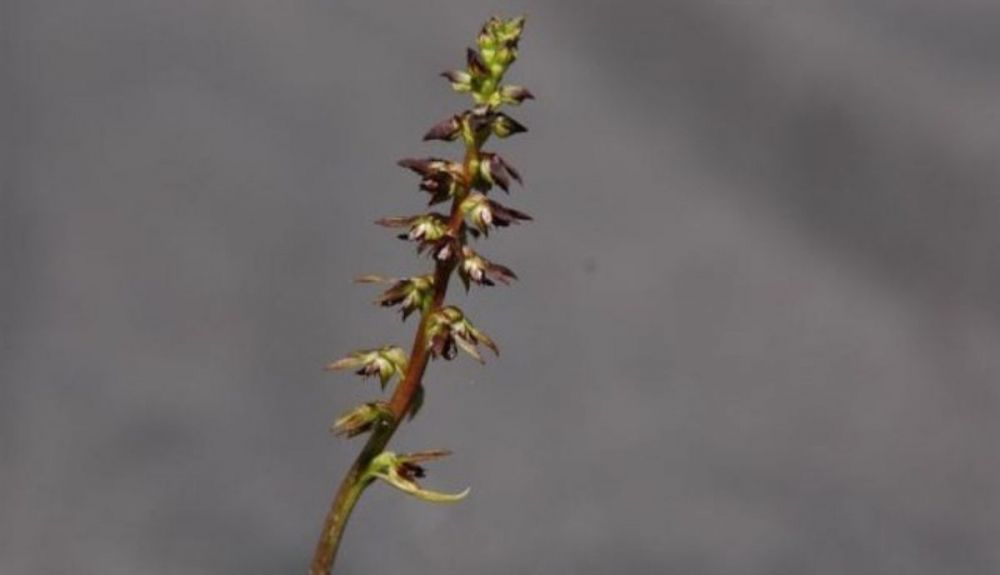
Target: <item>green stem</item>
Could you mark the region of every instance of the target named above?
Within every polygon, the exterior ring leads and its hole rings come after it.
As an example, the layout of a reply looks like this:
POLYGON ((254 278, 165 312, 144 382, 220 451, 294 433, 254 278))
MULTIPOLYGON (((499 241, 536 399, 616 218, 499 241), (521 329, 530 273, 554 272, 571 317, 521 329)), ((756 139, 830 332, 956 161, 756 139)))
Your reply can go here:
POLYGON ((367 485, 361 478, 364 468, 358 468, 357 461, 341 484, 324 524, 323 532, 317 545, 316 554, 310 567, 310 575, 325 575, 331 572, 336 555, 342 540, 344 530, 355 506, 367 485))

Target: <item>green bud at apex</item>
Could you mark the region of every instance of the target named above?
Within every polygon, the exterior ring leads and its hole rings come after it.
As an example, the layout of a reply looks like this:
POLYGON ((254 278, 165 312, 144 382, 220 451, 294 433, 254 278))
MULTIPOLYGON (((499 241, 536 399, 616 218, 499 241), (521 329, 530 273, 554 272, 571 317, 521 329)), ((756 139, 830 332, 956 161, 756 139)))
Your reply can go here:
POLYGON ((503 140, 528 131, 523 123, 500 110, 504 106, 517 106, 535 97, 526 87, 503 83, 506 74, 519 55, 519 43, 526 19, 492 17, 480 28, 474 47, 466 50, 464 68, 441 73, 455 92, 469 94, 471 106, 432 125, 423 136, 423 140, 462 146, 462 153, 454 159, 431 157, 402 159, 397 163, 420 177, 417 188, 428 195, 428 205, 447 204, 451 209, 376 220, 378 225, 399 230, 398 238, 415 243, 418 254, 427 254, 433 267, 428 272, 408 277, 361 276, 355 281, 387 286, 374 302, 380 306, 399 308, 404 320, 411 315, 420 317, 412 347, 407 351, 395 345, 358 351, 325 366, 329 370, 349 369, 364 377, 377 376, 384 391, 394 379, 395 383, 389 398, 362 404, 339 417, 330 431, 347 439, 367 434, 367 442, 341 483, 323 525, 310 568, 310 575, 330 575, 347 520, 364 491, 378 480, 422 500, 439 503, 457 502, 468 494, 468 489, 454 494, 426 490, 416 481, 426 474, 421 464, 450 454, 443 450, 400 455, 385 449, 407 416, 412 419, 422 407, 425 396, 424 374, 431 359, 453 360, 461 349, 482 364, 481 345, 499 356, 498 345, 468 319, 462 309, 445 303, 450 280, 456 274, 464 287, 506 285, 518 277, 511 269, 488 259, 470 245, 471 240, 487 238, 490 230, 532 220, 527 213, 500 204, 490 197, 495 188, 509 193, 513 181, 523 185, 520 173, 501 154, 483 149, 492 136, 503 140))

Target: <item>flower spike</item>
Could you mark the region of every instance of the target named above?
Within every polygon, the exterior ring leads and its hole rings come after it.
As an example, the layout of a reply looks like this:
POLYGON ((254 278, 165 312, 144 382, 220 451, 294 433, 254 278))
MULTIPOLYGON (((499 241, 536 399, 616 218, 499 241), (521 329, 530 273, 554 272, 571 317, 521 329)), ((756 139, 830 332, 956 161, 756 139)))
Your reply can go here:
POLYGON ((519 56, 519 45, 525 22, 524 18, 491 18, 481 27, 459 68, 441 73, 457 93, 468 93, 472 103, 433 125, 422 135, 425 141, 455 142, 464 149, 455 157, 408 157, 397 163, 419 176, 419 189, 428 194, 428 206, 446 203, 449 209, 432 209, 421 214, 382 218, 375 223, 395 230, 398 238, 415 243, 417 253, 428 255, 433 269, 411 277, 361 276, 356 281, 383 285, 374 303, 400 310, 404 320, 413 313, 420 316, 410 352, 392 346, 358 351, 327 365, 326 369, 349 369, 365 377, 377 376, 383 388, 395 379, 395 386, 388 400, 367 402, 338 417, 331 430, 334 434, 348 438, 368 434, 367 441, 341 484, 324 524, 310 569, 310 575, 330 575, 347 520, 366 487, 381 480, 395 488, 426 501, 448 503, 463 499, 469 492, 443 493, 423 488, 418 481, 425 476, 424 463, 449 455, 442 450, 399 455, 386 449, 401 425, 419 411, 425 399, 425 372, 430 362, 436 358, 454 359, 461 350, 482 363, 482 346, 499 355, 497 344, 469 320, 460 308, 446 303, 447 289, 455 274, 468 291, 472 284, 487 286, 510 283, 518 277, 510 268, 490 261, 473 249, 469 242, 486 238, 491 230, 533 219, 528 214, 500 204, 487 196, 494 186, 508 193, 513 182, 523 185, 520 173, 498 153, 483 148, 491 138, 503 139, 529 131, 525 124, 509 115, 504 106, 518 106, 535 97, 525 86, 504 83, 507 71, 519 56))

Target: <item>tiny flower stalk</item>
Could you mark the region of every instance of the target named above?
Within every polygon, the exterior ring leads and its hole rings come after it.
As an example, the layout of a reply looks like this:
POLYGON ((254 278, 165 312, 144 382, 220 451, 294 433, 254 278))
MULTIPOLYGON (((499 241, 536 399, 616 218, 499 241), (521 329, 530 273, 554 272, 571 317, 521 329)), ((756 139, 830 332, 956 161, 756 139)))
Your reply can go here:
POLYGON ((417 480, 425 477, 424 463, 450 454, 442 449, 401 455, 385 449, 405 418, 415 416, 425 399, 423 376, 431 359, 454 360, 460 349, 481 363, 480 345, 499 355, 498 346, 457 307, 445 303, 449 282, 456 273, 467 291, 475 286, 507 285, 517 277, 512 270, 481 255, 469 242, 489 235, 490 230, 530 220, 531 216, 497 202, 488 196, 495 188, 509 193, 513 183, 522 184, 521 175, 502 155, 482 149, 491 137, 503 139, 526 132, 528 128, 499 108, 518 105, 535 97, 525 87, 503 83, 508 68, 516 59, 525 18, 504 19, 493 17, 484 24, 476 40, 476 47, 467 50, 465 68, 442 73, 456 92, 470 94, 474 106, 431 125, 423 140, 461 143, 465 152, 459 160, 434 157, 403 159, 398 164, 419 176, 419 189, 427 194, 428 206, 451 205, 447 213, 431 211, 420 214, 379 219, 376 224, 400 230, 399 239, 415 243, 417 252, 428 256, 434 266, 429 273, 401 278, 365 275, 355 281, 385 286, 374 302, 382 307, 398 307, 404 320, 412 315, 420 317, 409 353, 394 345, 357 351, 326 365, 327 370, 351 370, 363 377, 377 377, 383 391, 395 380, 396 384, 387 400, 369 401, 342 414, 330 429, 334 434, 348 439, 364 435, 368 439, 341 483, 323 525, 310 568, 310 575, 330 575, 348 519, 365 489, 379 481, 425 501, 448 504, 466 497, 468 490, 452 494, 426 489, 417 480))

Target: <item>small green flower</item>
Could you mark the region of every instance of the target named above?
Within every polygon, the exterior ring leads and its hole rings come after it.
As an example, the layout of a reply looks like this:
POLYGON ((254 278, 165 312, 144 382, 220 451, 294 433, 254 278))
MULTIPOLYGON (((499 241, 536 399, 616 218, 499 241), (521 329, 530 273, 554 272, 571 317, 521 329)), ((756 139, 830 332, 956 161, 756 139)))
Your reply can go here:
POLYGON ((371 430, 378 425, 393 420, 393 415, 387 403, 377 401, 365 403, 344 414, 335 421, 330 431, 335 435, 351 438, 371 430))
POLYGON ((436 503, 451 503, 459 501, 467 496, 470 490, 467 488, 461 492, 453 494, 438 492, 422 488, 416 480, 425 477, 426 473, 420 463, 442 458, 451 454, 446 449, 399 455, 386 451, 373 458, 363 478, 368 483, 378 478, 403 492, 425 501, 436 503))
POLYGON ((440 75, 448 80, 455 91, 461 93, 468 92, 472 89, 471 84, 472 80, 472 76, 468 73, 464 71, 453 70, 451 71, 442 72, 440 75))
POLYGON ((437 311, 429 318, 425 334, 428 339, 429 351, 433 357, 442 357, 447 360, 454 359, 457 353, 459 347, 482 364, 483 360, 478 350, 478 345, 482 344, 492 350, 495 355, 499 355, 499 350, 495 342, 466 319, 462 311, 454 306, 447 306, 437 311))
POLYGON ((379 225, 391 228, 408 228, 408 232, 398 235, 400 239, 420 242, 421 244, 436 241, 444 237, 448 232, 448 218, 442 214, 433 212, 425 214, 402 217, 395 217, 383 218, 375 222, 379 225))
POLYGON ((391 287, 381 294, 374 302, 384 307, 400 306, 404 321, 415 311, 423 311, 429 306, 433 298, 434 278, 433 273, 407 278, 387 278, 375 275, 362 276, 355 280, 360 283, 392 283, 391 287))
POLYGON ((463 202, 461 208, 466 217, 470 219, 473 225, 470 231, 474 235, 482 234, 487 237, 490 227, 507 227, 520 221, 529 221, 533 218, 525 213, 505 206, 495 201, 489 199, 481 193, 473 192, 463 202))
POLYGON ((516 274, 508 267, 494 263, 479 255, 467 245, 462 247, 462 259, 458 271, 461 280, 468 292, 471 282, 485 286, 494 286, 496 281, 509 286, 511 280, 517 279, 516 274))
POLYGON ((378 375, 383 390, 394 375, 402 378, 406 371, 408 359, 404 350, 397 346, 387 346, 376 349, 358 351, 336 361, 330 363, 325 366, 325 370, 353 369, 359 375, 366 378, 374 375, 378 375))

